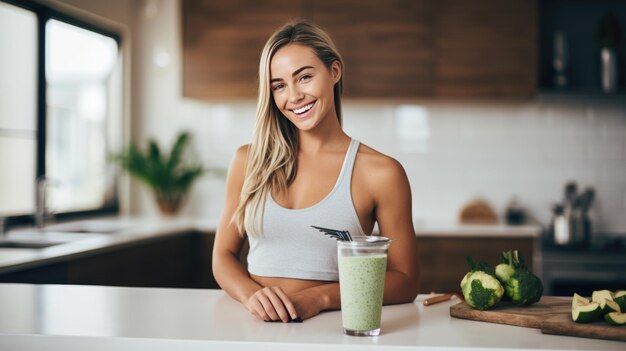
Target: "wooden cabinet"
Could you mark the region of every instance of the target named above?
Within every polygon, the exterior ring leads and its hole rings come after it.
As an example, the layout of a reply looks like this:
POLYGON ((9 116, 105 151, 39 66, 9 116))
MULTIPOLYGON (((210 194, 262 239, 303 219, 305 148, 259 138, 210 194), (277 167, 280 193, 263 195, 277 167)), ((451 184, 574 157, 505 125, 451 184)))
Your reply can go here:
POLYGON ((437 19, 434 31, 437 58, 434 66, 435 95, 442 97, 486 98, 509 97, 532 97, 537 88, 537 4, 534 0, 528 1, 475 0, 471 1, 455 0, 437 0, 437 19))
POLYGON ((257 93, 259 59, 262 48, 273 31, 289 20, 303 17, 303 1, 263 0, 236 0, 224 1, 202 0, 182 0, 183 46, 183 95, 188 97, 211 100, 222 99, 255 98, 257 93))
POLYGON ((214 235, 195 232, 190 232, 131 243, 127 246, 106 248, 91 254, 87 253, 63 261, 1 275, 0 282, 47 284, 66 284, 155 287, 198 288, 219 288, 211 273, 211 254, 214 235))
POLYGON ((463 97, 467 98, 530 97, 536 90, 536 53, 537 1, 465 0, 353 0, 333 1, 329 0, 293 1, 265 0, 261 1, 237 0, 226 2, 207 0, 183 0, 182 18, 183 24, 183 94, 188 97, 211 100, 256 97, 259 56, 265 41, 275 29, 290 20, 300 18, 312 20, 330 33, 345 60, 345 97, 352 98, 463 97))
POLYGON ((323 28, 331 35, 345 62, 344 93, 346 97, 363 98, 383 98, 432 96, 434 92, 434 66, 436 58, 434 28, 434 2, 426 0, 404 1, 364 0, 322 1, 310 1, 310 10, 306 13, 310 19, 323 28))
POLYGON ((495 267, 500 261, 501 252, 516 249, 522 253, 528 267, 534 267, 536 256, 535 238, 529 237, 463 237, 447 235, 443 236, 421 236, 417 237, 418 256, 421 270, 420 283, 420 293, 438 292, 442 293, 460 291, 460 282, 469 269, 466 262, 466 257, 471 256, 476 261, 484 261, 495 267))

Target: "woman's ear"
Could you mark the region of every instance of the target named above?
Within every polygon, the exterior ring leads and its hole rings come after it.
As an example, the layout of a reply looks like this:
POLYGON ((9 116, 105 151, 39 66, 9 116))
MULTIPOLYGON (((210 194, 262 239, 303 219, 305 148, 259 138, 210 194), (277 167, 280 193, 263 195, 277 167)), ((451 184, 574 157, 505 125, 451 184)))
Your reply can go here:
POLYGON ((330 68, 330 72, 333 79, 333 83, 338 83, 342 76, 342 67, 341 63, 337 60, 333 61, 330 68))

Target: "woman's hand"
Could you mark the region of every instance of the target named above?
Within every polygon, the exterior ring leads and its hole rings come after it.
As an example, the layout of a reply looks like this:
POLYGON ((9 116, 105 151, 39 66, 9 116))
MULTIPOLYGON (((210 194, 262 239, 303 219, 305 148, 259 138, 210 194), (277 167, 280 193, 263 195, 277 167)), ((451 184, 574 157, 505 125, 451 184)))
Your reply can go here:
POLYGON ((279 320, 285 323, 297 318, 299 316, 296 308, 289 297, 285 294, 281 288, 277 287, 266 287, 255 291, 244 303, 245 307, 255 316, 265 321, 277 321, 279 320))
POLYGON ((306 289, 291 295, 291 301, 297 312, 299 317, 303 320, 313 317, 317 315, 324 309, 322 299, 319 293, 315 293, 312 289, 306 289))

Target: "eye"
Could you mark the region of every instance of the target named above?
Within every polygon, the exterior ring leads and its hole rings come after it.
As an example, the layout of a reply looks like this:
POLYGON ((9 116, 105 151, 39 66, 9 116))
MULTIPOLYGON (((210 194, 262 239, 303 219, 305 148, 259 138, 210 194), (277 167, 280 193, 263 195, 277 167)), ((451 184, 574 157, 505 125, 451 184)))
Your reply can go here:
POLYGON ((272 85, 272 90, 275 91, 279 90, 283 88, 284 88, 284 84, 280 83, 281 84, 277 84, 273 86, 272 85))
POLYGON ((312 75, 308 74, 306 74, 302 75, 299 79, 300 81, 304 81, 312 78, 312 75))

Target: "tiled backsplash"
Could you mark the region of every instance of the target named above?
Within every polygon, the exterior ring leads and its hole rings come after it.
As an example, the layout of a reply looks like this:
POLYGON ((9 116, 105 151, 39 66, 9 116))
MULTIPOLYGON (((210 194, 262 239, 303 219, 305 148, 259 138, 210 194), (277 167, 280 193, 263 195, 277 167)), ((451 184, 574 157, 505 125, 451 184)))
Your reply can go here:
MULTIPOLYGON (((580 187, 593 186, 597 192, 592 211, 595 232, 626 233, 626 105, 613 100, 570 97, 564 101, 557 96, 549 96, 534 102, 486 103, 458 102, 426 102, 414 105, 346 102, 344 108, 344 129, 353 137, 399 160, 404 166, 410 180, 413 194, 413 214, 418 221, 455 221, 462 205, 477 197, 487 200, 501 216, 514 195, 543 225, 549 222, 551 205, 562 199, 564 182, 576 180, 580 187)), ((255 105, 251 102, 219 105, 182 100, 178 114, 179 128, 193 130, 199 156, 208 166, 226 168, 237 147, 250 141, 254 124, 255 105)), ((224 197, 224 179, 209 176, 197 184, 186 210, 188 215, 214 218, 219 214, 224 197)))

